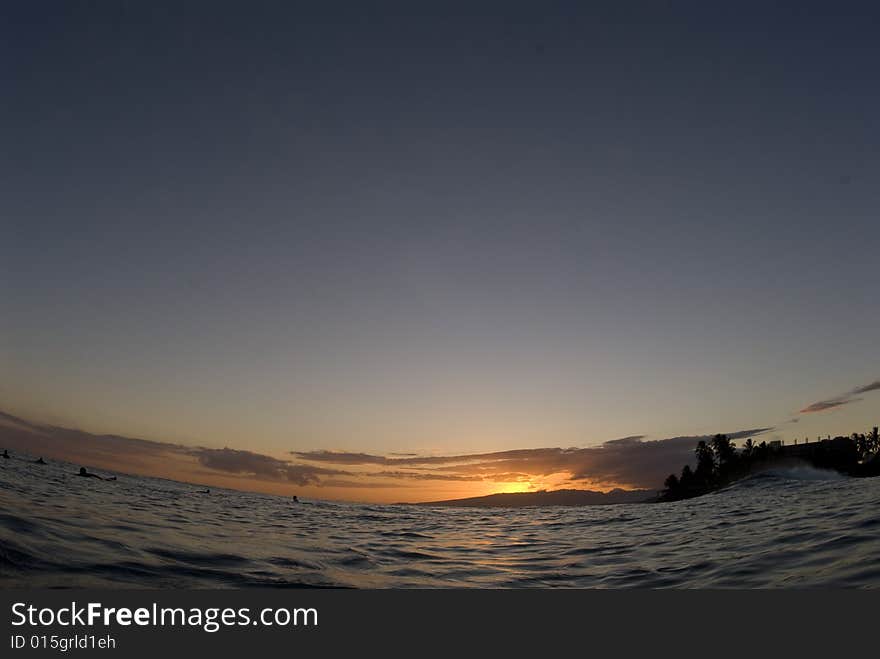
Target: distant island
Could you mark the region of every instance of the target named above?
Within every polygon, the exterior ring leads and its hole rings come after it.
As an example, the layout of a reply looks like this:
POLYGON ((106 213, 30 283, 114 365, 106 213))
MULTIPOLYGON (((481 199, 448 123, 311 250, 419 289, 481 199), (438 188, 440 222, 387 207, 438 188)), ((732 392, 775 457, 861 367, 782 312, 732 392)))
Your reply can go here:
POLYGON ((737 449, 726 435, 718 434, 709 443, 702 439, 695 447, 696 468, 686 465, 682 468, 681 475, 670 474, 665 481, 665 488, 658 497, 658 501, 675 501, 699 496, 719 489, 756 472, 782 466, 805 464, 814 468, 832 470, 852 477, 870 477, 880 475, 880 438, 876 425, 871 432, 845 436, 829 437, 812 442, 808 440, 787 445, 779 440, 757 444, 750 438, 746 440, 742 448, 737 449))
POLYGON ((602 505, 626 503, 644 503, 656 499, 656 492, 649 490, 626 490, 617 488, 607 492, 573 489, 563 489, 550 491, 544 490, 533 492, 501 493, 475 497, 419 503, 413 505, 459 507, 495 507, 567 506, 602 505))

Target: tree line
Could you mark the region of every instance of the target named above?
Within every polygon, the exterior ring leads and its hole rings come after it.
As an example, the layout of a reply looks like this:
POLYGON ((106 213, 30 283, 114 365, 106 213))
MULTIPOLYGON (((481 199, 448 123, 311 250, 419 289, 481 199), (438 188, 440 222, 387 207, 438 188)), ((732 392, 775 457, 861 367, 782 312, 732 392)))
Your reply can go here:
MULTIPOLYGON (((700 440, 695 447, 696 467, 692 469, 689 464, 684 465, 679 475, 671 474, 666 478, 660 500, 671 501, 698 496, 727 485, 747 475, 761 466, 778 460, 785 452, 780 445, 773 446, 764 441, 756 444, 751 437, 745 441, 741 449, 737 449, 726 434, 717 434, 710 441, 700 440)), ((861 462, 875 456, 880 450, 880 439, 876 426, 870 433, 854 433, 849 437, 838 436, 826 447, 823 442, 817 442, 815 450, 811 451, 808 459, 814 466, 835 469, 855 475, 875 475, 855 473, 861 462)))

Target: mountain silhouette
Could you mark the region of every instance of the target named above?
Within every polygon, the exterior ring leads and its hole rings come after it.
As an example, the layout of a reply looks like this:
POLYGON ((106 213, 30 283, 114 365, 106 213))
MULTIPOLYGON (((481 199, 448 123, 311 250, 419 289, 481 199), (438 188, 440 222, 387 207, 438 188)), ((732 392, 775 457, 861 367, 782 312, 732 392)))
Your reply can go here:
POLYGON ((504 507, 604 505, 622 503, 641 503, 651 501, 656 493, 650 490, 625 490, 617 488, 606 493, 592 490, 566 489, 550 491, 543 490, 534 492, 501 493, 484 496, 419 503, 414 505, 462 507, 504 507))

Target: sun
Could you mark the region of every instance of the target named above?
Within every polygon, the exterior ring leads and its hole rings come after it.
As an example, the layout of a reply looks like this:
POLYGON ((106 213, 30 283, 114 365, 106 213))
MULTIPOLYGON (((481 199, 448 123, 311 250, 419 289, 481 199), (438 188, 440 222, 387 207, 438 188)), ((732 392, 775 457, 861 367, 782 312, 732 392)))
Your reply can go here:
POLYGON ((515 493, 519 493, 531 491, 534 489, 534 485, 529 481, 512 481, 506 482, 499 483, 497 488, 493 493, 498 494, 515 493))

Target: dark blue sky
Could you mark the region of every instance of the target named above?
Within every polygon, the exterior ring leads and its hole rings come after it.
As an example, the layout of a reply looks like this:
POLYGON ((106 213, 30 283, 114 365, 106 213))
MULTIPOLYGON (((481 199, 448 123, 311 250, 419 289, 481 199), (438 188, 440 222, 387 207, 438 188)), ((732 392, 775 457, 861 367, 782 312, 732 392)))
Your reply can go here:
MULTIPOLYGON (((273 3, 106 3, 16 2, 3 6, 0 65, 4 87, 0 208, 4 225, 0 401, 9 411, 101 431, 273 451, 314 449, 450 451, 581 445, 635 433, 662 436, 781 424, 816 400, 844 393, 877 377, 880 114, 878 12, 868 6, 800 3, 510 3, 451 6, 273 3)), ((866 398, 779 428, 785 437, 865 430, 877 405, 866 398)))

